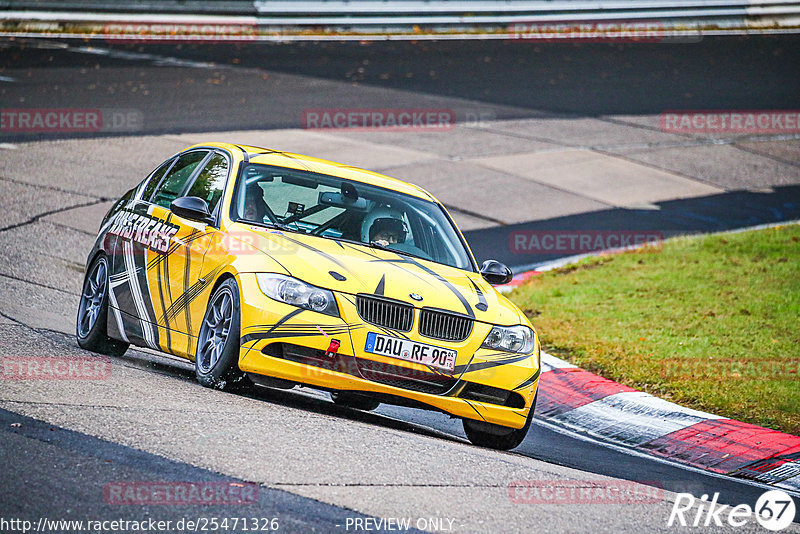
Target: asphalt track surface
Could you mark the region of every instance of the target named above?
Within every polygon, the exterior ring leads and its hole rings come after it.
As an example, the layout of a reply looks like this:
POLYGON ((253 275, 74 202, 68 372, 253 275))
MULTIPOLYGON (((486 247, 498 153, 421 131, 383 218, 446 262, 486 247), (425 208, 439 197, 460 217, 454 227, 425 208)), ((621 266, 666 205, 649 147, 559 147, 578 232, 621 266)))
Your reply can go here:
MULTIPOLYGON (((233 517, 280 517, 282 532, 347 532, 347 520, 368 517, 452 518, 454 532, 602 532, 681 531, 666 526, 675 492, 719 494, 722 503, 753 505, 763 488, 616 451, 557 431, 537 420, 524 444, 509 454, 469 446, 458 423, 441 414, 383 406, 371 414, 333 406, 325 394, 306 389, 233 395, 206 390, 194 382, 190 365, 175 359, 133 349, 124 357, 111 359, 112 377, 102 381, 0 381, 0 456, 4 480, 0 495, 2 517, 66 519, 233 517), (170 481, 257 482, 259 502, 242 506, 119 506, 106 503, 102 489, 111 482, 170 481), (514 502, 507 489, 512 481, 533 479, 606 487, 637 481, 666 490, 656 502, 531 505, 514 502)), ((80 48, 85 44, 5 43, 0 61, 9 82, 0 82, 1 107, 92 108, 135 109, 145 114, 140 141, 125 139, 52 142, 51 138, 82 136, 4 134, 2 152, 3 208, 10 215, 0 230, 4 300, 0 309, 0 351, 7 356, 84 356, 71 335, 84 261, 100 217, 113 199, 186 141, 180 138, 146 136, 216 131, 298 128, 302 110, 313 107, 448 107, 498 120, 656 114, 667 109, 797 109, 800 90, 796 76, 800 39, 791 37, 754 39, 709 39, 696 44, 539 46, 517 43, 249 46, 146 46, 80 48)), ((682 209, 647 210, 660 229, 680 211, 691 224, 675 224, 680 231, 700 231, 798 218, 797 143, 778 141, 770 153, 784 164, 788 178, 768 191, 735 190, 673 202, 682 209)), ((642 212, 615 208, 593 211, 593 228, 617 217, 642 216, 642 212)), ((579 212, 535 221, 555 229, 590 216, 579 212)), ((471 233, 489 237, 471 242, 479 250, 499 227, 484 218, 471 233)), ((127 135, 132 132, 105 132, 88 136, 127 135)), ((463 210, 465 220, 480 214, 463 210)), ((753 525, 735 531, 760 530, 753 525)))
POLYGON ((9 49, 0 60, 2 68, 47 69, 52 83, 45 86, 40 78, 27 88, 23 79, 18 85, 4 86, 4 102, 13 102, 24 93, 26 106, 125 107, 148 110, 147 133, 237 130, 298 127, 302 110, 314 107, 416 107, 445 98, 476 102, 502 119, 559 114, 569 116, 625 115, 655 115, 667 110, 796 109, 800 85, 795 69, 800 60, 800 35, 707 38, 696 43, 585 44, 509 41, 353 43, 243 44, 117 44, 101 40, 34 43, 9 49), (187 77, 185 69, 190 61, 213 64, 223 75, 187 77), (114 58, 102 53, 59 53, 58 47, 68 44, 73 48, 111 49, 119 53, 114 58), (155 69, 150 55, 178 60, 155 69), (126 69, 133 69, 137 78, 123 76, 126 69), (347 82, 335 89, 325 81, 347 82), (248 74, 257 69, 262 75, 255 79, 248 74), (49 51, 34 46, 53 46, 49 51))
MULTIPOLYGON (((671 110, 795 110, 800 108, 800 82, 795 70, 800 61, 800 36, 788 35, 753 38, 708 38, 696 43, 585 44, 520 42, 412 43, 187 44, 121 44, 94 42, 1 42, 0 68, 12 81, 0 82, 0 100, 6 108, 81 108, 135 113, 136 123, 91 134, 1 132, 7 142, 93 135, 168 134, 304 128, 303 113, 310 109, 441 109, 455 112, 460 140, 439 141, 447 135, 425 134, 410 138, 382 132, 338 132, 354 139, 371 139, 420 150, 438 147, 440 156, 451 160, 446 167, 383 165, 369 167, 430 188, 453 210, 478 259, 493 257, 516 267, 554 259, 551 254, 513 252, 496 246, 515 231, 581 230, 656 230, 669 235, 717 231, 800 218, 800 152, 797 128, 782 142, 764 142, 758 134, 734 143, 730 135, 684 136, 659 133, 659 114, 671 110), (541 195, 541 191, 506 188, 457 190, 458 198, 446 198, 450 183, 420 183, 424 176, 442 174, 452 182, 476 171, 458 166, 462 161, 531 148, 535 150, 582 149, 662 170, 715 187, 706 193, 649 201, 643 211, 609 202, 603 195, 581 199, 541 195), (492 213, 480 200, 482 194, 530 199, 521 216, 508 218, 502 209, 492 213)), ((484 169, 484 183, 503 178, 484 169)), ((278 137, 270 142, 285 146, 278 137)))

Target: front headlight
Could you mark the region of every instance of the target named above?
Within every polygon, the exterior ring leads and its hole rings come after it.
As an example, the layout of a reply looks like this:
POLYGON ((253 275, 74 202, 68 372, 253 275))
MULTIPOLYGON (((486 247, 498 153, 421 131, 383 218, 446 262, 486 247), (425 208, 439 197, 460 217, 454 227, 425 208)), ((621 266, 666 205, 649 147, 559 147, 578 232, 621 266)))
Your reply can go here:
POLYGON ((257 273, 256 277, 259 287, 263 293, 274 300, 309 310, 339 317, 339 312, 334 295, 331 291, 313 286, 295 278, 278 274, 266 273, 257 273))
POLYGON ((483 343, 481 347, 497 350, 519 353, 529 353, 534 349, 535 343, 535 334, 533 330, 526 326, 519 325, 514 327, 493 326, 483 343))

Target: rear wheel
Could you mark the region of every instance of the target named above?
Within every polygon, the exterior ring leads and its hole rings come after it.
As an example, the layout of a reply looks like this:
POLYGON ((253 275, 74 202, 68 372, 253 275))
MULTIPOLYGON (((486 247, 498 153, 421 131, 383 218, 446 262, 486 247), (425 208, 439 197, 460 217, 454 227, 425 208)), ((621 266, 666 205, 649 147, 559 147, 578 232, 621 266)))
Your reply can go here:
POLYGON ((468 439, 472 444, 483 447, 499 450, 509 450, 518 447, 523 441, 527 434, 533 419, 536 402, 536 397, 535 397, 524 426, 519 429, 514 429, 480 421, 468 419, 462 419, 463 427, 468 439))
POLYGON ((94 260, 87 271, 84 281, 78 312, 76 327, 76 336, 78 344, 81 348, 106 355, 121 356, 129 348, 129 343, 114 339, 107 335, 107 324, 109 292, 108 274, 109 270, 107 256, 101 255, 94 260))
POLYGON ((380 402, 365 396, 349 392, 337 391, 339 392, 331 392, 331 397, 334 403, 338 405, 365 411, 370 411, 376 409, 380 404, 380 402))
POLYGON ((249 380, 238 366, 240 323, 239 290, 235 280, 228 278, 216 289, 211 298, 199 332, 195 363, 196 377, 202 386, 229 391, 240 390, 249 386, 249 380))

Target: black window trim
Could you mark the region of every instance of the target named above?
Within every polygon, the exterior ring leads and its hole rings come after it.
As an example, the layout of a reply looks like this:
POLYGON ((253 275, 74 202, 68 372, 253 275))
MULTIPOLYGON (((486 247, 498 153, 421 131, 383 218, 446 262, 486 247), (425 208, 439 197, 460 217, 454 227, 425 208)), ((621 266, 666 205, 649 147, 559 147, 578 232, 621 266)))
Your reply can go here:
POLYGON ((215 152, 211 149, 201 161, 200 161, 187 179, 184 185, 177 198, 180 198, 186 196, 191 188, 194 184, 197 178, 202 170, 215 152))
MULTIPOLYGON (((203 150, 208 152, 193 171, 191 175, 187 178, 187 184, 190 180, 192 185, 200 167, 205 163, 208 158, 209 154, 213 153, 214 149, 213 147, 196 147, 196 148, 175 154, 172 158, 172 163, 162 177, 153 192, 153 194, 162 186, 164 181, 180 157, 189 153, 203 150)), ((146 199, 140 197, 136 200, 140 200, 152 205, 156 205, 151 201, 152 194, 150 198, 146 199)), ((188 189, 184 187, 179 196, 183 196, 188 189)), ((158 170, 164 162, 161 163, 148 177, 152 176, 154 172, 158 170)), ((140 195, 144 193, 144 188, 142 188, 140 195)), ((146 178, 143 183, 147 182, 146 178)))
POLYGON ((160 179, 154 191, 160 186, 165 176, 167 176, 177 160, 180 154, 176 154, 161 163, 139 184, 137 193, 134 196, 134 200, 149 202, 149 199, 144 199, 142 196, 150 180, 153 176, 164 164, 169 162, 170 164, 160 179))
MULTIPOLYGON (((214 153, 214 149, 208 151, 206 155, 200 161, 189 176, 186 181, 184 185, 177 198, 185 197, 186 195, 193 185, 200 173, 214 153)), ((186 154, 193 152, 194 150, 190 151, 187 151, 186 154)))
MULTIPOLYGON (((191 175, 187 178, 187 182, 191 181, 192 185, 193 183, 195 175, 199 172, 198 169, 207 159, 209 154, 213 153, 213 147, 197 147, 180 153, 173 156, 173 162, 170 166, 167 172, 165 172, 158 184, 154 190, 154 194, 163 184, 169 173, 173 168, 178 159, 183 156, 190 153, 203 150, 208 152, 204 158, 199 163, 197 167, 193 170, 191 175)), ((152 196, 148 199, 140 199, 150 204, 157 205, 151 202, 152 196)), ((185 189, 185 186, 180 195, 181 197, 185 189)))
POLYGON ((181 196, 186 196, 193 186, 202 171, 215 154, 220 154, 225 158, 228 165, 227 175, 223 187, 223 193, 212 214, 214 222, 210 225, 219 230, 220 226, 220 218, 221 208, 232 172, 233 161, 231 156, 226 150, 215 147, 207 147, 211 149, 208 155, 203 159, 190 177, 188 182, 188 186, 182 191, 181 196))

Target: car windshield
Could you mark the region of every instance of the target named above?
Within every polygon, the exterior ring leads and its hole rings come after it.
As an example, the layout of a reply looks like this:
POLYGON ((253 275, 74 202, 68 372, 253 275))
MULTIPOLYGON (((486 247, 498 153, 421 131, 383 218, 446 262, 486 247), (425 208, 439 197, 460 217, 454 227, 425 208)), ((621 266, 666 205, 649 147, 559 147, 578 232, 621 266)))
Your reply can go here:
POLYGON ((463 269, 473 270, 469 255, 457 231, 441 207, 436 203, 375 186, 318 173, 251 163, 245 165, 240 176, 232 211, 235 220, 274 226, 291 231, 323 237, 359 243, 463 269))

